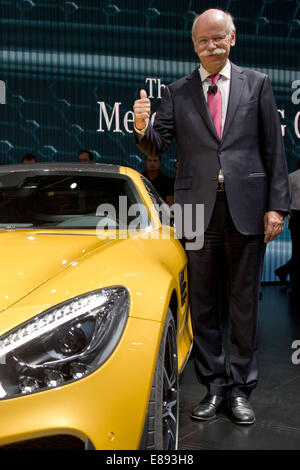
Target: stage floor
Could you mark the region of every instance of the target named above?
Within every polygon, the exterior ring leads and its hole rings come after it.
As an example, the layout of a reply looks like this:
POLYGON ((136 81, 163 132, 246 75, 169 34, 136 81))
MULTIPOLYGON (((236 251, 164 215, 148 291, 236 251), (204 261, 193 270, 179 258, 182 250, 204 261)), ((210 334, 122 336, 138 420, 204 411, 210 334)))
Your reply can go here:
POLYGON ((206 390, 203 386, 199 385, 195 377, 192 358, 187 364, 180 387, 180 420, 179 449, 193 450, 210 449, 238 450, 247 449, 300 449, 300 365, 293 364, 291 355, 297 351, 291 347, 294 340, 299 340, 300 345, 300 305, 291 301, 287 289, 277 285, 264 285, 261 289, 262 297, 260 303, 259 325, 260 377, 257 389, 251 395, 251 402, 256 414, 256 422, 250 426, 234 425, 226 414, 221 412, 214 421, 206 422, 195 421, 190 418, 191 411, 205 394, 206 390))

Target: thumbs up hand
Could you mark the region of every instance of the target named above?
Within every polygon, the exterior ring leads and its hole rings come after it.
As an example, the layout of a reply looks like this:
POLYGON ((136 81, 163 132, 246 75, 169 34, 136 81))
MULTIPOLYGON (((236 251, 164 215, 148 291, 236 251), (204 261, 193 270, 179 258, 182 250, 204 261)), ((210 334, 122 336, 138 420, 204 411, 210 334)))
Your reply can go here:
POLYGON ((141 130, 145 129, 148 123, 150 115, 151 109, 151 104, 149 99, 145 90, 141 89, 143 90, 140 90, 140 99, 136 100, 134 103, 133 109, 134 113, 134 124, 136 128, 136 129, 141 130))

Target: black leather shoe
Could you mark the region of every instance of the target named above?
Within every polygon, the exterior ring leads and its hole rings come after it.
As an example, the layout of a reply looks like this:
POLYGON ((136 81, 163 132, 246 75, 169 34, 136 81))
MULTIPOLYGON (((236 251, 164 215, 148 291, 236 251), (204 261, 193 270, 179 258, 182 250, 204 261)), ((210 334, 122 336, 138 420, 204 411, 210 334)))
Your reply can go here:
POLYGON ((243 397, 230 397, 228 404, 231 416, 234 423, 239 424, 253 424, 255 421, 255 414, 247 398, 243 397))
POLYGON ((220 408, 224 401, 224 398, 220 396, 209 394, 207 394, 201 402, 195 408, 192 412, 191 417, 195 419, 202 420, 210 420, 215 418, 216 416, 217 410, 220 408))
POLYGON ((286 280, 287 276, 287 274, 282 268, 281 266, 274 271, 274 273, 279 279, 282 284, 286 285, 288 284, 286 280))

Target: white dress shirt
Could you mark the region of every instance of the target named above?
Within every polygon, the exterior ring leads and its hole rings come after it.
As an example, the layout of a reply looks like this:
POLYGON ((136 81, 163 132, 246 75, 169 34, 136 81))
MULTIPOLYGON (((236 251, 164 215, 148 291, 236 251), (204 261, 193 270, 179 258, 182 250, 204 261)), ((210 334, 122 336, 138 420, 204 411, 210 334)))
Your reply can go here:
MULTIPOLYGON (((220 77, 217 83, 217 85, 220 90, 222 98, 222 119, 221 136, 222 136, 224 128, 227 111, 228 105, 229 96, 230 88, 231 70, 231 66, 229 60, 227 60, 226 64, 223 68, 219 73, 220 77)), ((207 95, 208 89, 211 84, 211 80, 209 77, 211 74, 204 68, 202 63, 199 68, 200 79, 202 83, 203 91, 206 100, 207 102, 207 95)), ((218 180, 220 183, 224 183, 224 177, 222 169, 220 169, 218 180)))
MULTIPOLYGON (((223 133, 228 105, 230 87, 231 71, 231 65, 228 59, 227 62, 223 69, 219 72, 221 76, 218 81, 217 85, 220 90, 222 98, 222 133, 223 133)), ((211 84, 211 79, 207 77, 211 75, 201 64, 199 68, 200 79, 202 83, 203 91, 206 100, 207 102, 207 95, 208 89, 211 84)))

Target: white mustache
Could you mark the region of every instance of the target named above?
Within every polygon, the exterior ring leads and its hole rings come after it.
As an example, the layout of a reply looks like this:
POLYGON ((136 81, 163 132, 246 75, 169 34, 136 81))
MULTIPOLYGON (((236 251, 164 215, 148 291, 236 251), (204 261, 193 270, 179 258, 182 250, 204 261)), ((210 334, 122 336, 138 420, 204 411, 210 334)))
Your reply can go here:
POLYGON ((200 52, 200 56, 205 57, 211 55, 218 55, 226 53, 226 50, 222 48, 217 48, 213 51, 204 50, 201 54, 200 52))

